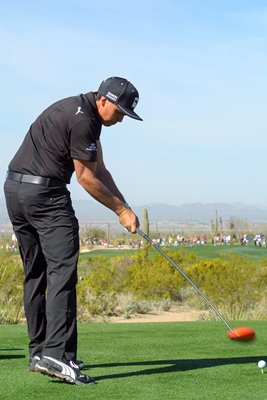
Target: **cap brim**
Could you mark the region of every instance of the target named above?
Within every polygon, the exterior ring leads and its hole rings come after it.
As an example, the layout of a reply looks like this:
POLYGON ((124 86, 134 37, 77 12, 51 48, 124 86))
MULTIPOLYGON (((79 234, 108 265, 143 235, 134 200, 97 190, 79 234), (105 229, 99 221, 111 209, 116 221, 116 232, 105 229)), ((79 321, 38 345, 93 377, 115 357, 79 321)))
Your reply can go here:
POLYGON ((122 107, 118 104, 116 104, 121 111, 126 115, 134 119, 142 121, 144 120, 140 117, 133 111, 122 107))

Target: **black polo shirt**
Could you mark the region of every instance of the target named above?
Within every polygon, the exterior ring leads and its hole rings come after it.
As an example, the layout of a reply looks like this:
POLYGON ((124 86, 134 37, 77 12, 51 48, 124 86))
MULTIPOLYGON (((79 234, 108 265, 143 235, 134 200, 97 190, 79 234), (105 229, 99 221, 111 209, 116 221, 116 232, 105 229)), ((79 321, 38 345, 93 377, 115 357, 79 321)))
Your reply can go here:
POLYGON ((31 126, 22 144, 9 165, 10 170, 21 173, 54 178, 61 180, 69 184, 74 168, 73 159, 77 159, 91 161, 97 161, 97 141, 100 137, 102 125, 97 111, 94 93, 90 92, 88 93, 74 96, 58 101, 47 108, 36 120, 31 126))

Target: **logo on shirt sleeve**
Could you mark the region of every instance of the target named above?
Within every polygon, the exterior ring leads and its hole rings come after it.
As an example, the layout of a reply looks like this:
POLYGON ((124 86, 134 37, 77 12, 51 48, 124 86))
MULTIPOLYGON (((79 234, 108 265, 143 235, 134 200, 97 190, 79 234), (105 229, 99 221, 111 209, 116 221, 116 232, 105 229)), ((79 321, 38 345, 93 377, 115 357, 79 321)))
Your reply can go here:
POLYGON ((91 143, 89 147, 86 147, 86 151, 97 151, 97 147, 96 143, 91 143))

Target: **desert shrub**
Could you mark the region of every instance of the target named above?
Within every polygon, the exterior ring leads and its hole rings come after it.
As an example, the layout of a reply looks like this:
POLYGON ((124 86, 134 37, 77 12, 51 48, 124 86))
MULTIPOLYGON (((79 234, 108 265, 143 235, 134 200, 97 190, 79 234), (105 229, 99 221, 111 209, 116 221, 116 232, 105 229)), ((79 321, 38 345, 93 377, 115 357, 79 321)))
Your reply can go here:
POLYGON ((0 302, 1 306, 0 311, 0 323, 16 323, 21 322, 24 316, 23 299, 23 271, 20 259, 19 257, 7 252, 0 252, 0 302))
MULTIPOLYGON (((167 299, 176 301, 180 299, 180 290, 184 284, 182 277, 169 262, 169 261, 159 254, 155 254, 151 257, 149 248, 145 248, 136 254, 134 261, 124 272, 123 279, 124 282, 123 289, 133 294, 136 299, 147 299, 156 301, 157 300, 167 299)), ((195 255, 177 252, 176 252, 171 255, 173 260, 181 265, 186 264, 195 259, 195 255)), ((165 253, 169 253, 167 249, 165 253)))
POLYGON ((118 256, 112 260, 112 264, 118 269, 120 273, 122 273, 126 270, 132 265, 135 263, 135 257, 131 256, 118 256))
POLYGON ((120 278, 121 274, 119 268, 106 261, 106 264, 102 263, 101 265, 95 266, 90 269, 88 276, 80 279, 77 286, 78 302, 78 315, 80 320, 86 320, 97 315, 106 316, 113 315, 118 304, 117 295, 121 289, 121 280, 120 278))
MULTIPOLYGON (((151 305, 148 306, 149 302, 165 301, 164 309, 170 308, 171 301, 175 301, 180 299, 179 289, 184 285, 181 276, 170 264, 165 258, 155 252, 151 253, 151 247, 147 246, 133 255, 129 256, 120 256, 91 265, 86 276, 83 274, 78 283, 78 314, 80 319, 84 320, 97 315, 107 316, 122 313, 126 315, 131 315, 131 313, 142 313, 143 308, 147 312, 151 309, 151 305), (131 296, 131 303, 125 305, 123 310, 119 306, 117 297, 122 294, 131 296)), ((195 260, 195 256, 177 253, 172 254, 175 261, 181 263, 195 260)), ((83 273, 86 268, 85 261, 83 261, 83 273)))
POLYGON ((127 304, 124 309, 124 318, 128 319, 132 317, 133 315, 138 314, 146 314, 152 311, 153 307, 152 303, 147 301, 141 300, 143 301, 132 301, 127 304))
MULTIPOLYGON (((214 318, 213 312, 205 302, 186 280, 164 257, 149 246, 128 256, 120 256, 108 259, 103 257, 81 258, 79 264, 79 279, 77 287, 78 297, 78 320, 85 321, 97 316, 105 317, 113 315, 124 314, 127 318, 133 314, 150 312, 152 308, 169 310, 173 302, 178 301, 204 311, 203 318, 214 318), (120 304, 122 297, 128 301, 125 305, 120 304)), ((266 319, 267 287, 267 259, 263 258, 257 261, 237 255, 223 255, 218 258, 210 260, 198 260, 194 254, 183 249, 179 250, 165 249, 164 251, 179 265, 228 319, 266 319)), ((23 301, 23 269, 19 257, 3 251, 0 255, 0 323, 18 323, 24 318, 23 301)))
POLYGON ((169 311, 171 309, 172 305, 172 301, 168 299, 162 299, 164 300, 160 300, 155 303, 156 309, 160 310, 161 311, 169 311))
MULTIPOLYGON (((243 257, 235 255, 228 255, 221 258, 217 258, 212 260, 202 260, 190 266, 187 270, 188 275, 196 283, 212 302, 219 306, 221 310, 226 310, 231 319, 239 317, 249 311, 254 309, 261 296, 265 294, 267 277, 266 268, 260 267, 254 262, 243 257)), ((207 304, 198 299, 198 303, 207 308, 207 304)))
POLYGON ((117 296, 111 293, 107 294, 103 294, 95 295, 91 294, 87 288, 83 296, 83 301, 78 303, 78 320, 81 322, 86 322, 97 317, 106 318, 114 315, 118 315, 116 310, 118 306, 117 296))
POLYGON ((132 299, 125 304, 121 311, 121 315, 123 313, 125 318, 129 318, 133 315, 138 314, 147 314, 153 311, 157 310, 164 311, 168 311, 171 309, 172 303, 170 300, 166 299, 159 301, 155 302, 146 300, 134 300, 132 299))

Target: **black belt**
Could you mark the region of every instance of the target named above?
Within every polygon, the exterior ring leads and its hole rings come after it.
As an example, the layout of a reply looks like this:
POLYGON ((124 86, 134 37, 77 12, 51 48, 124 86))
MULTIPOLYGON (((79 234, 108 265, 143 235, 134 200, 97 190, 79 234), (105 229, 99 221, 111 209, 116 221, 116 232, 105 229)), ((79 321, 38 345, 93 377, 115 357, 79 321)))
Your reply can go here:
POLYGON ((66 187, 66 183, 56 179, 52 178, 47 178, 39 176, 31 175, 27 175, 19 173, 9 170, 6 175, 6 179, 7 179, 19 182, 26 183, 41 185, 47 187, 66 187))

